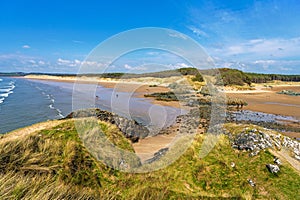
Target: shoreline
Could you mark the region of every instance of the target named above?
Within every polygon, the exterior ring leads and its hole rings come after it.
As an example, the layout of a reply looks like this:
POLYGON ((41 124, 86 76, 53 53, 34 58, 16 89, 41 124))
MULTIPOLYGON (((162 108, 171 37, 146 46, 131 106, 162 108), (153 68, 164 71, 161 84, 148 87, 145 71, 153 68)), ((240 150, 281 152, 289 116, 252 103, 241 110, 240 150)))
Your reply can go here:
MULTIPOLYGON (((248 104, 244 109, 256 112, 261 112, 278 115, 295 117, 296 119, 300 120, 300 96, 298 97, 290 96, 276 93, 283 90, 291 90, 300 91, 300 83, 288 83, 284 84, 280 82, 278 85, 272 83, 268 84, 255 84, 255 90, 235 90, 232 88, 225 88, 224 93, 228 98, 236 98, 245 100, 248 104), (270 85, 271 87, 267 87, 270 85)), ((150 83, 145 83, 129 80, 123 81, 119 81, 115 79, 106 78, 88 77, 66 77, 60 76, 38 75, 30 75, 23 78, 28 79, 45 81, 66 82, 73 83, 78 80, 82 83, 86 83, 87 84, 91 83, 95 84, 96 83, 106 88, 116 89, 116 91, 133 93, 134 97, 139 98, 143 98, 150 101, 154 104, 164 106, 168 106, 178 108, 183 108, 178 102, 172 101, 168 102, 155 100, 154 98, 150 97, 144 97, 145 94, 149 94, 157 92, 167 92, 171 90, 166 87, 161 85, 154 87, 150 87, 150 83)))
MULTIPOLYGON (((277 100, 282 100, 286 105, 290 105, 290 102, 285 102, 288 100, 295 99, 295 97, 291 97, 286 95, 280 95, 276 93, 281 90, 288 87, 289 89, 298 88, 300 91, 300 86, 290 85, 291 86, 286 85, 282 86, 278 86, 271 88, 260 88, 259 86, 257 90, 237 91, 225 91, 226 97, 234 97, 244 99, 250 104, 243 109, 248 110, 256 112, 261 112, 278 115, 295 117, 296 119, 300 119, 300 111, 298 116, 296 111, 294 113, 289 110, 283 109, 277 109, 281 106, 286 107, 288 106, 270 104, 266 107, 266 101, 265 96, 269 96, 269 99, 277 100), (286 115, 283 111, 286 111, 286 115)), ((167 92, 171 89, 162 86, 150 87, 150 85, 145 83, 131 82, 132 81, 124 82, 122 81, 102 79, 94 77, 87 77, 85 78, 80 78, 80 83, 87 84, 97 84, 103 87, 108 88, 114 89, 121 92, 132 92, 134 97, 138 98, 142 98, 144 100, 149 100, 153 104, 164 106, 168 106, 177 108, 181 108, 178 102, 170 102, 158 101, 153 98, 147 98, 143 95, 156 92, 167 92)), ((143 161, 151 157, 151 155, 160 149, 165 147, 171 142, 175 135, 161 135, 163 136, 149 137, 141 140, 137 143, 132 145, 143 161)), ((75 83, 78 77, 57 77, 41 76, 30 77, 23 77, 27 79, 43 81, 75 83)), ((299 133, 289 132, 281 133, 290 137, 299 137, 299 133)), ((297 99, 293 101, 297 104, 297 99)), ((289 109, 294 109, 291 105, 289 109)), ((300 101, 299 103, 299 110, 300 108, 300 101)))
POLYGON ((87 77, 80 77, 82 78, 74 77, 51 76, 47 75, 29 75, 22 78, 27 79, 43 81, 50 81, 59 82, 74 83, 77 81, 82 84, 96 84, 96 83, 101 86, 107 88, 114 89, 120 92, 124 92, 133 93, 134 97, 139 98, 143 98, 143 99, 151 101, 151 103, 156 105, 167 106, 176 108, 180 108, 185 109, 178 102, 172 101, 168 102, 164 101, 159 101, 152 97, 144 97, 145 94, 157 93, 162 92, 168 92, 171 90, 170 89, 164 86, 157 86, 153 87, 149 84, 144 83, 140 82, 132 81, 125 82, 107 78, 87 77))

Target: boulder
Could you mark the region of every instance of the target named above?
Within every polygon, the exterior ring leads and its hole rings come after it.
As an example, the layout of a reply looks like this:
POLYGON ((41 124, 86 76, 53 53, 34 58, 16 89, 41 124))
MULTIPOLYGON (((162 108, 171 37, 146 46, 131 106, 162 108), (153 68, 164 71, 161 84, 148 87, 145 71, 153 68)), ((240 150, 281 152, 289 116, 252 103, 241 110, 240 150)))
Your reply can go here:
POLYGON ((170 148, 165 148, 161 149, 153 155, 155 156, 145 161, 145 164, 150 164, 158 160, 166 154, 169 149, 170 148))
POLYGON ((266 166, 271 173, 276 174, 280 171, 280 169, 278 165, 269 164, 267 165, 266 166))
POLYGON ((274 163, 278 165, 281 165, 282 164, 280 159, 276 157, 274 159, 274 163))
POLYGON ((250 186, 255 187, 256 185, 254 181, 250 179, 248 179, 248 184, 249 182, 250 186))

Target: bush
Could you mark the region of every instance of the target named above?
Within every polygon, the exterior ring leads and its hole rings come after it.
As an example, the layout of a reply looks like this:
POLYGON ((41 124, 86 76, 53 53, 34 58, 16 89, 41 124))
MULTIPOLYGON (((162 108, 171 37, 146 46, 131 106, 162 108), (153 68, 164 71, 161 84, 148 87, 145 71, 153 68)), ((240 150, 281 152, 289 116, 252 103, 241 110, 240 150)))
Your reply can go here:
POLYGON ((246 84, 251 85, 251 81, 249 77, 243 72, 239 70, 234 69, 230 69, 225 68, 221 69, 220 70, 221 75, 221 79, 217 80, 217 84, 221 85, 224 84, 224 86, 231 85, 237 85, 242 86, 246 84))

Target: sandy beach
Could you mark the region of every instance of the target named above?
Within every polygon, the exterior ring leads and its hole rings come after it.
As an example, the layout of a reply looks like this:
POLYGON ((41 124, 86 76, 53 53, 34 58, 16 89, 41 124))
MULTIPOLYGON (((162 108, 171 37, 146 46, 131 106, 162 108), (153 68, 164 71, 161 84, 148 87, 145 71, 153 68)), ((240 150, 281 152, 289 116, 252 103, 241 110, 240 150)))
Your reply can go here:
MULTIPOLYGON (((149 79, 148 77, 139 79, 129 79, 131 80, 123 79, 120 80, 108 78, 85 77, 67 76, 60 76, 38 75, 29 75, 24 77, 28 79, 39 80, 49 81, 62 82, 68 82, 73 83, 77 82, 80 83, 93 84, 97 84, 103 87, 108 88, 112 88, 117 91, 122 92, 126 92, 133 93, 135 97, 144 98, 145 93, 146 94, 166 92, 170 91, 170 89, 164 86, 157 86, 153 87, 152 85, 158 84, 158 80, 154 78, 149 79)), ((147 97, 147 99, 150 99, 153 104, 178 108, 182 107, 178 102, 172 101, 168 102, 162 101, 158 101, 151 97, 147 97)), ((166 83, 163 83, 159 85, 166 85, 166 83)), ((176 77, 171 79, 176 80, 176 77)), ((170 80, 165 80, 168 81, 170 80)))

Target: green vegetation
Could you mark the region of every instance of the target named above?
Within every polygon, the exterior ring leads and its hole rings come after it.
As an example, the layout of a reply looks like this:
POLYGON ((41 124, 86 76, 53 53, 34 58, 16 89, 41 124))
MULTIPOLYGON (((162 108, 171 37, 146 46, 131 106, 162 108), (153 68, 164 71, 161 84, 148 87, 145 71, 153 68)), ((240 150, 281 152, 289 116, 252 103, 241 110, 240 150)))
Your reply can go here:
POLYGON ((282 94, 292 96, 300 96, 300 92, 296 92, 289 90, 284 90, 279 92, 278 93, 278 94, 282 94))
POLYGON ((20 72, 12 73, 0 73, 0 76, 16 76, 37 75, 70 76, 80 76, 95 77, 119 79, 144 78, 142 77, 166 78, 174 76, 192 76, 191 80, 194 82, 204 82, 203 74, 210 76, 215 76, 220 73, 220 77, 217 81, 218 84, 228 86, 232 85, 241 86, 247 85, 249 86, 253 83, 266 83, 272 81, 276 81, 300 82, 300 75, 292 75, 270 74, 248 73, 235 69, 223 68, 211 70, 200 70, 190 67, 192 68, 183 68, 172 70, 140 74, 118 73, 89 74, 63 74, 57 73, 53 74, 47 73, 24 73, 20 72))
POLYGON ((220 72, 222 79, 217 80, 217 83, 221 85, 224 84, 225 86, 236 85, 238 86, 251 85, 251 83, 266 83, 272 81, 278 80, 279 81, 290 81, 299 82, 300 80, 300 75, 290 75, 270 74, 249 73, 248 73, 235 69, 224 68, 220 68, 219 70, 214 73, 210 72, 207 73, 213 73, 209 75, 215 75, 220 72))
POLYGON ((245 101, 241 99, 237 99, 238 98, 234 99, 228 99, 227 101, 227 105, 230 106, 236 106, 237 109, 241 108, 242 110, 243 108, 243 107, 248 105, 249 104, 245 101))
POLYGON ((164 92, 160 93, 155 93, 149 94, 145 94, 144 97, 152 97, 156 99, 154 100, 163 101, 178 101, 178 99, 174 92, 164 92))
POLYGON ((246 74, 250 79, 252 83, 266 83, 272 81, 278 80, 279 81, 297 82, 299 82, 300 80, 300 75, 289 75, 271 74, 266 74, 250 73, 246 73, 246 74))
POLYGON ((5 76, 25 76, 26 74, 21 72, 17 72, 5 73, 1 73, 0 71, 0 76, 4 77, 5 76))
MULTIPOLYGON (((203 139, 202 135, 197 136, 193 146, 177 161, 165 169, 145 174, 127 174, 112 170, 99 163, 92 157, 88 153, 82 145, 76 132, 73 123, 69 121, 61 125, 12 142, 1 144, 1 174, 0 178, 1 188, 1 196, 8 195, 16 199, 27 198, 27 199, 41 197, 46 194, 50 197, 71 199, 72 198, 87 198, 136 199, 196 199, 208 197, 222 198, 268 198, 291 199, 295 198, 299 195, 298 188, 300 177, 288 166, 284 166, 281 173, 277 176, 270 174, 265 167, 265 163, 272 162, 273 157, 270 153, 265 152, 254 158, 250 158, 246 152, 235 153, 226 137, 222 136, 219 144, 205 159, 199 159, 198 155, 203 139), (259 187, 251 188, 247 182, 247 178, 253 178, 259 187), (14 180, 19 183, 12 188, 8 186, 14 180), (231 162, 235 162, 235 169, 230 166, 231 162)), ((108 130, 107 124, 101 123, 104 129, 108 130)))
POLYGON ((198 73, 198 75, 197 73, 193 79, 192 77, 192 81, 195 82, 203 82, 204 80, 202 75, 198 73))
MULTIPOLYGON (((78 136, 73 122, 69 120, 58 126, 8 141, 0 139, 0 196, 4 199, 105 199, 228 199, 297 199, 299 195, 300 176, 284 161, 281 172, 277 175, 269 173, 265 165, 273 162, 273 156, 268 151, 262 152, 257 156, 249 157, 247 152, 235 151, 226 136, 220 136, 218 144, 205 158, 199 159, 199 153, 205 135, 197 135, 191 147, 176 161, 165 169, 143 174, 129 174, 111 169, 99 162, 86 150, 78 136), (253 179, 257 186, 251 188, 246 179, 253 179), (230 166, 233 161, 236 167, 230 166)), ((105 123, 99 122, 101 128, 112 142, 121 146, 131 152, 133 148, 129 145, 127 140, 116 132, 114 126, 105 123)), ((235 129, 236 125, 232 124, 226 126, 235 129)))
POLYGON ((217 80, 218 85, 219 84, 223 84, 225 86, 235 85, 242 86, 246 84, 249 85, 251 85, 251 81, 247 74, 239 70, 233 69, 223 68, 219 69, 219 70, 221 74, 220 78, 223 80, 217 80))

